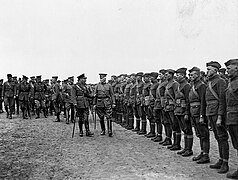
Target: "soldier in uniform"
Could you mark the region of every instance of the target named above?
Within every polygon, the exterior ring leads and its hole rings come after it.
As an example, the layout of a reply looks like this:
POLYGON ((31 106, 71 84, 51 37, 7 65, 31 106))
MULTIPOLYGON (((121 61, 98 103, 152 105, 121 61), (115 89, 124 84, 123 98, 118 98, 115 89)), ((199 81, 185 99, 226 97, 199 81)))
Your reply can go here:
POLYGON ((167 84, 167 79, 165 77, 166 70, 163 69, 159 70, 159 75, 158 73, 159 79, 159 85, 157 89, 156 90, 156 96, 154 108, 154 113, 155 121, 157 125, 157 132, 156 137, 152 139, 152 141, 157 142, 161 142, 161 145, 165 140, 166 142, 166 137, 163 142, 162 139, 162 133, 163 127, 162 125, 164 117, 164 109, 163 111, 164 105, 164 96, 165 88, 167 84))
POLYGON ((111 85, 107 84, 106 82, 106 78, 107 74, 101 73, 100 76, 100 83, 99 83, 96 85, 94 94, 95 96, 93 104, 94 104, 94 108, 96 111, 100 119, 101 131, 102 129, 101 135, 105 135, 105 129, 104 118, 105 116, 107 120, 107 124, 108 134, 110 138, 112 135, 112 108, 116 107, 115 106, 115 101, 112 88, 111 85))
POLYGON ((45 93, 45 102, 46 110, 46 114, 48 117, 50 110, 50 106, 51 92, 51 86, 49 84, 49 79, 47 79, 42 82, 46 85, 47 89, 45 93))
POLYGON ((121 95, 122 111, 122 122, 120 123, 122 127, 124 127, 126 123, 127 114, 126 110, 127 112, 127 108, 126 95, 125 91, 127 84, 128 79, 129 79, 126 74, 123 74, 124 77, 121 83, 121 90, 122 94, 121 95))
MULTIPOLYGON (((231 59, 224 63, 227 69, 229 80, 228 88, 227 89, 225 94, 226 102, 226 112, 227 110, 226 125, 228 126, 228 130, 230 135, 233 147, 237 150, 237 155, 238 153, 238 59, 231 59)), ((227 178, 236 179, 238 179, 238 170, 235 171, 227 174, 227 178)))
MULTIPOLYGON (((118 79, 116 75, 112 75, 111 78, 112 79, 108 82, 112 87, 112 89, 115 97, 115 91, 114 93, 115 89, 115 88, 118 83, 118 79)), ((116 107, 112 109, 112 120, 115 121, 116 121, 117 117, 117 114, 116 109, 118 102, 117 104, 117 99, 116 101, 116 107)))
MULTIPOLYGON (((17 115, 19 115, 19 106, 20 108, 19 102, 18 93, 16 95, 16 99, 15 97, 14 102, 13 114, 15 114, 15 107, 17 111, 17 115)), ((17 79, 17 76, 13 76, 13 82, 15 83, 16 89, 16 91, 17 93, 19 89, 19 83, 17 79)))
POLYGON ((164 107, 165 113, 165 130, 167 138, 168 139, 166 143, 165 141, 163 144, 165 146, 169 145, 171 146, 168 146, 168 149, 173 150, 180 150, 181 148, 180 144, 181 138, 181 132, 178 121, 175 117, 174 115, 175 101, 175 96, 178 89, 179 84, 174 79, 174 75, 175 71, 171 69, 168 69, 166 72, 166 77, 168 82, 165 89, 165 109, 164 107), (171 145, 171 135, 173 135, 173 144, 171 145))
POLYGON ((120 80, 120 76, 116 77, 117 76, 114 76, 115 82, 115 84, 113 88, 115 89, 113 89, 115 100, 116 106, 113 110, 113 116, 116 123, 120 122, 119 121, 120 114, 122 110, 121 108, 120 95, 122 94, 121 90, 120 86, 121 88, 120 80))
POLYGON ((192 161, 196 161, 199 164, 209 163, 210 161, 209 155, 210 145, 209 132, 208 125, 208 121, 206 117, 206 101, 205 97, 206 91, 206 86, 202 81, 200 77, 200 69, 196 67, 194 67, 188 71, 190 72, 191 88, 189 94, 190 111, 192 123, 194 124, 195 132, 197 137, 199 138, 200 142, 201 153, 197 156, 193 157, 192 161))
POLYGON ((144 136, 148 137, 146 138, 152 138, 156 137, 155 129, 155 125, 156 121, 155 123, 154 111, 154 107, 156 96, 156 89, 158 88, 159 84, 158 79, 157 81, 158 75, 158 73, 156 72, 152 72, 150 75, 150 80, 152 84, 151 85, 149 93, 149 105, 147 109, 146 114, 150 124, 150 132, 144 136))
POLYGON ((150 73, 145 73, 143 76, 144 86, 143 84, 142 94, 141 111, 142 109, 141 115, 142 113, 141 124, 141 128, 139 132, 138 131, 138 135, 146 135, 147 133, 146 126, 147 128, 147 116, 146 116, 148 111, 150 100, 150 90, 151 86, 150 77, 150 73))
POLYGON ((11 74, 7 74, 7 79, 9 79, 5 82, 4 82, 2 90, 2 100, 4 100, 4 103, 5 109, 7 113, 7 118, 12 119, 12 115, 14 107, 14 100, 16 97, 16 93, 17 93, 15 84, 12 80, 12 76, 11 74))
POLYGON ((90 132, 89 127, 89 119, 88 121, 89 113, 89 105, 88 98, 92 98, 93 97, 89 92, 89 90, 86 85, 86 79, 85 74, 81 74, 83 75, 78 76, 78 82, 71 88, 72 100, 77 112, 79 118, 79 122, 78 122, 80 133, 80 137, 83 137, 83 123, 85 124, 86 136, 93 136, 94 134, 90 132))
POLYGON ((53 76, 52 79, 52 84, 51 89, 52 95, 52 99, 54 107, 55 114, 56 118, 55 122, 60 122, 60 86, 58 82, 57 83, 58 76, 53 76))
POLYGON ((45 101, 45 93, 47 89, 46 85, 41 81, 41 74, 40 76, 36 76, 36 82, 34 88, 34 98, 36 109, 36 119, 40 118, 40 113, 42 109, 45 118, 47 118, 46 112, 45 101))
MULTIPOLYGON (((175 117, 177 120, 179 124, 179 128, 183 131, 184 135, 184 150, 180 151, 176 153, 179 154, 185 157, 193 155, 192 147, 193 145, 193 136, 192 125, 190 120, 189 101, 189 92, 191 87, 189 83, 187 82, 186 75, 187 68, 180 68, 176 70, 176 79, 179 84, 178 91, 176 91, 175 96, 175 107, 174 111, 175 117)), ((180 144, 180 141, 176 143, 180 144)))
POLYGON ((207 69, 207 75, 208 85, 206 91, 206 105, 207 103, 206 111, 206 115, 211 126, 218 144, 219 154, 220 158, 217 163, 213 164, 215 165, 210 165, 210 168, 215 169, 219 169, 217 173, 226 173, 229 169, 228 164, 229 152, 228 135, 226 126, 225 121, 225 94, 226 84, 225 80, 221 78, 218 74, 219 68, 221 68, 221 66, 218 62, 214 61, 213 61, 206 63, 207 69))
POLYGON ((128 76, 126 83, 126 85, 124 91, 124 98, 123 102, 124 108, 124 122, 122 126, 125 128, 129 127, 129 105, 130 93, 130 89, 132 85, 131 80, 128 76))
POLYGON ((140 131, 140 122, 142 118, 142 93, 144 84, 142 80, 142 77, 144 73, 142 72, 140 72, 136 74, 136 98, 134 110, 134 114, 136 119, 136 125, 135 129, 134 129, 131 131, 138 132, 140 131))
POLYGON ((220 77, 224 79, 225 80, 227 85, 228 85, 228 78, 226 73, 226 69, 225 68, 221 68, 220 67, 219 72, 220 77))
POLYGON ((29 99, 31 91, 31 87, 29 83, 27 81, 28 79, 29 78, 23 75, 22 81, 19 86, 18 93, 20 107, 23 114, 23 119, 28 119, 27 116, 29 109, 29 99))
MULTIPOLYGON (((0 113, 3 113, 3 107, 2 104, 3 106, 3 101, 1 97, 0 99, 0 113)), ((3 84, 3 79, 0 79, 0 94, 2 92, 3 84)))
MULTIPOLYGON (((32 95, 28 98, 30 98, 29 101, 29 106, 30 110, 32 113, 32 115, 35 115, 35 106, 34 97, 34 93, 29 94, 32 95)), ((35 82, 35 76, 31 76, 30 79, 29 83, 31 87, 31 92, 34 92, 34 88, 36 80, 35 82)))

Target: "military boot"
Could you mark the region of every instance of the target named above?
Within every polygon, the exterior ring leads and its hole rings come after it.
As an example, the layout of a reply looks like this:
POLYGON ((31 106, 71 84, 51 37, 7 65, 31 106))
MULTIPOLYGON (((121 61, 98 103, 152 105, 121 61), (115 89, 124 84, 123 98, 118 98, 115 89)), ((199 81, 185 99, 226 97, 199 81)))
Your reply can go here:
POLYGON ((197 161, 198 164, 203 164, 211 162, 210 161, 209 155, 207 154, 203 154, 200 160, 197 161))
POLYGON ((69 124, 69 113, 66 109, 65 118, 66 116, 66 124, 69 124))
POLYGON ((151 123, 151 133, 145 137, 150 138, 152 138, 156 136, 155 131, 155 124, 153 123, 151 123))
POLYGON ((238 170, 236 170, 236 171, 232 173, 228 173, 226 177, 232 179, 238 179, 238 170))
POLYGON ((193 161, 197 161, 201 159, 203 155, 203 152, 201 152, 198 156, 194 156, 192 159, 193 161))
POLYGON ((229 170, 228 162, 227 161, 223 161, 223 162, 220 169, 219 168, 218 173, 223 174, 228 172, 229 170))
POLYGON ((86 137, 87 136, 91 137, 95 134, 91 132, 90 133, 89 125, 89 121, 85 121, 86 137))
POLYGON ((193 145, 193 138, 189 137, 191 138, 187 138, 187 146, 186 150, 182 155, 183 157, 187 157, 193 155, 192 147, 193 145))
POLYGON ((39 119, 40 118, 40 114, 39 109, 36 109, 36 115, 35 119, 39 119))
POLYGON ((134 129, 134 118, 130 118, 129 121, 129 126, 125 129, 130 130, 134 129))
POLYGON ((181 149, 181 144, 180 146, 181 138, 181 133, 176 133, 176 138, 175 141, 176 139, 175 144, 172 148, 169 149, 172 151, 176 151, 181 149))
POLYGON ((80 119, 78 122, 79 128, 79 136, 82 137, 83 137, 83 123, 80 119))
POLYGON ((47 114, 46 109, 43 110, 44 116, 46 118, 47 118, 47 114))
POLYGON ((9 113, 8 106, 5 106, 5 109, 7 114, 6 118, 9 118, 9 113))
POLYGON ((136 125, 135 129, 134 129, 131 131, 136 132, 140 131, 140 119, 136 119, 136 125))
POLYGON ((187 135, 184 135, 184 149, 182 149, 182 150, 177 152, 178 155, 182 155, 184 152, 185 154, 185 152, 187 149, 187 135))
POLYGON ((223 160, 221 159, 219 159, 215 164, 208 166, 212 169, 220 169, 223 163, 223 160))
POLYGON ((100 120, 101 131, 100 135, 105 135, 105 125, 104 120, 100 120))
POLYGON ((147 122, 146 121, 142 121, 142 125, 141 129, 138 133, 138 135, 144 135, 148 132, 146 132, 146 128, 147 122))
POLYGON ((172 136, 173 134, 173 144, 169 146, 166 147, 169 149, 170 149, 174 146, 176 145, 176 141, 178 141, 176 139, 177 137, 175 132, 173 132, 172 136))
POLYGON ((171 138, 166 137, 165 141, 161 144, 164 146, 168 146, 172 144, 171 138))
POLYGON ((108 132, 108 136, 111 137, 112 137, 112 120, 107 120, 108 132))
POLYGON ((162 135, 158 134, 157 134, 155 138, 151 139, 153 142, 161 142, 162 140, 162 135))
POLYGON ((56 113, 57 119, 56 118, 55 122, 60 122, 60 113, 56 113))

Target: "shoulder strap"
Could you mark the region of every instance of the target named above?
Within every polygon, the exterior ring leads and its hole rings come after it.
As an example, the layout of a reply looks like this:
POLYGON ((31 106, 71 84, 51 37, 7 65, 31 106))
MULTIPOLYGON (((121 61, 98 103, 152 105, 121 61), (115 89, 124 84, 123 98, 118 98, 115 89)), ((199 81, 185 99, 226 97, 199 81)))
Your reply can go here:
POLYGON ((191 87, 193 93, 194 93, 195 96, 200 99, 200 97, 196 90, 195 89, 194 85, 192 85, 192 89, 191 87))
POLYGON ((208 82, 208 87, 211 92, 216 99, 219 100, 219 98, 217 94, 213 89, 211 85, 211 81, 208 82))

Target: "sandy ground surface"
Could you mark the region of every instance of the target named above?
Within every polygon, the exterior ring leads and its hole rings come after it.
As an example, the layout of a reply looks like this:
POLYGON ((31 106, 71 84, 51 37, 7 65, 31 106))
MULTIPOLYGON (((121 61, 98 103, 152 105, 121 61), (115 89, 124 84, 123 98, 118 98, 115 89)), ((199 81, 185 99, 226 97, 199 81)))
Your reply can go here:
MULTIPOLYGON (((75 137, 71 138, 73 124, 66 125, 64 121, 58 123, 54 122, 54 117, 24 120, 15 115, 12 120, 6 119, 6 114, 0 114, 0 179, 41 179, 45 180, 52 179, 111 179, 146 180, 159 179, 163 180, 172 179, 180 180, 209 179, 226 179, 224 175, 220 175, 214 170, 208 168, 210 164, 216 162, 218 154, 217 149, 217 145, 211 132, 211 163, 203 165, 198 165, 190 159, 193 157, 182 157, 160 145, 144 137, 123 128, 119 125, 114 123, 113 126, 114 136, 111 138, 107 136, 100 136, 99 123, 96 130, 93 129, 93 123, 90 121, 91 129, 96 135, 93 137, 79 137, 78 127, 76 128, 75 137)), ((236 153, 232 146, 230 146, 230 171, 235 171, 237 162, 236 153)), ((194 146, 194 156, 199 153, 198 141, 195 137, 194 146)))

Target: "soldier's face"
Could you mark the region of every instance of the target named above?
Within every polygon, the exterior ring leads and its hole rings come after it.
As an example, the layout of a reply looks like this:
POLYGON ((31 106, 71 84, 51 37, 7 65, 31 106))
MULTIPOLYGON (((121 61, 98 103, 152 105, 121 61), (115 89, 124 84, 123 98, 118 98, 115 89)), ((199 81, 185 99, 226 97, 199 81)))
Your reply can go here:
POLYGON ((238 65, 234 65, 230 64, 232 65, 227 66, 227 71, 229 79, 230 78, 237 77, 238 75, 238 65))
POLYGON ((106 77, 104 77, 100 79, 101 84, 102 83, 105 83, 106 81, 106 77))
POLYGON ((207 68, 207 76, 212 76, 217 73, 217 69, 215 67, 209 66, 207 68))
POLYGON ((176 73, 176 79, 178 82, 182 80, 183 78, 183 74, 179 73, 176 73))
POLYGON ((164 75, 162 73, 158 73, 158 75, 159 79, 163 79, 164 75))
POLYGON ((190 80, 193 81, 194 81, 199 77, 197 72, 195 71, 194 71, 190 73, 190 80))

